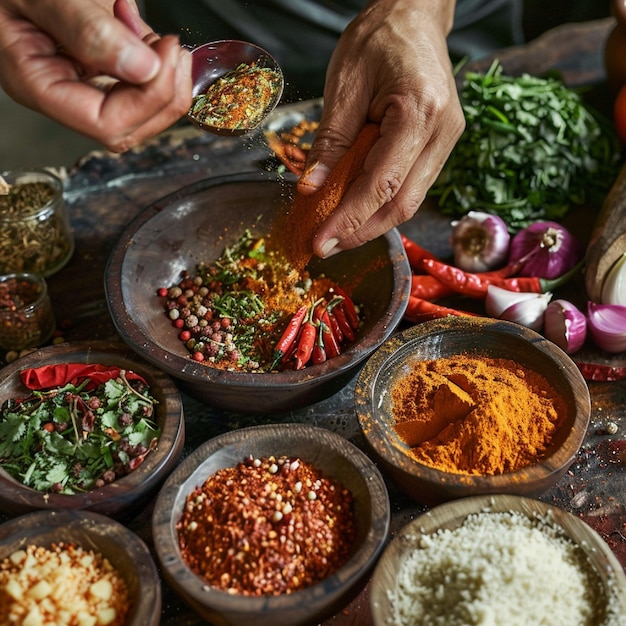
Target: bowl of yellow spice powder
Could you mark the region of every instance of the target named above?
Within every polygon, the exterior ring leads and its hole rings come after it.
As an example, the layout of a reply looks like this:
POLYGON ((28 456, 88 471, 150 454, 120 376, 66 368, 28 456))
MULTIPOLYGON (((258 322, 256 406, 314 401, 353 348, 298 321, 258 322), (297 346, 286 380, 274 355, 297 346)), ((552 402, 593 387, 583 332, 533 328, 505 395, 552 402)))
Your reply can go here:
POLYGON ((388 340, 371 358, 360 373, 355 392, 355 402, 361 428, 381 466, 407 494, 421 502, 432 504, 472 495, 504 493, 534 497, 550 489, 569 468, 582 443, 590 419, 590 398, 587 386, 577 367, 563 351, 530 329, 510 322, 477 317, 434 320, 413 327, 388 340))

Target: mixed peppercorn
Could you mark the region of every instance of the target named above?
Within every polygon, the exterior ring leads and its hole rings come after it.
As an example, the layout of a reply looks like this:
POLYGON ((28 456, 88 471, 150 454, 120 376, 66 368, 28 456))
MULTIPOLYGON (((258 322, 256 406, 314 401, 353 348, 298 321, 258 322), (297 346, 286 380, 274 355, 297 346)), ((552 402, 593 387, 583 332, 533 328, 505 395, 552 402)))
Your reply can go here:
POLYGON ((198 264, 195 276, 184 270, 177 285, 157 289, 157 295, 164 299, 164 308, 174 327, 179 330, 179 337, 195 361, 231 371, 263 372, 303 368, 308 365, 321 363, 340 354, 342 347, 354 341, 360 324, 359 311, 347 293, 324 275, 313 278, 307 271, 298 274, 279 256, 270 250, 265 239, 254 239, 247 230, 234 246, 227 248, 219 259, 208 265, 198 264))
POLYGON ((289 594, 321 581, 331 575, 347 561, 355 533, 352 493, 302 459, 270 456, 259 458, 249 457, 235 466, 218 470, 188 495, 183 513, 177 525, 181 554, 188 566, 211 585, 228 593, 255 596, 289 594))

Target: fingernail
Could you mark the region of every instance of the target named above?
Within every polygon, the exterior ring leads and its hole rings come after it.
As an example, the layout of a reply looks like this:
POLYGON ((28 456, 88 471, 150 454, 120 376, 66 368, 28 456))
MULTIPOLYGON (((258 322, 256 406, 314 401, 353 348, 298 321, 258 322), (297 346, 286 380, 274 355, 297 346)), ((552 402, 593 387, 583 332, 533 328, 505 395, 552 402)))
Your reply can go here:
POLYGON ((140 84, 152 80, 156 75, 160 68, 160 60, 158 56, 154 51, 144 44, 131 42, 124 47, 121 52, 118 61, 118 66, 120 77, 126 80, 140 84))
POLYGON ((327 258, 336 254, 341 251, 337 246, 339 242, 339 238, 331 238, 325 242, 325 243, 322 247, 322 258, 327 258))
POLYGON ((320 188, 327 179, 330 173, 330 169, 322 163, 315 161, 306 169, 301 178, 300 182, 309 187, 320 188))

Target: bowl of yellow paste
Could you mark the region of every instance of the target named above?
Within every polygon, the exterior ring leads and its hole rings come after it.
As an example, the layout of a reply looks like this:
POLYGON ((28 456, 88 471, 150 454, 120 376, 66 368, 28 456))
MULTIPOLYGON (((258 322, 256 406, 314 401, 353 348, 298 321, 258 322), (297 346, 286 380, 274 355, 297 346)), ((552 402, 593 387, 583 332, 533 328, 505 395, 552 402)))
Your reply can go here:
POLYGON ((478 317, 442 319, 426 322, 399 333, 383 344, 361 370, 355 390, 355 403, 360 426, 373 454, 383 469, 408 495, 421 502, 433 504, 472 495, 503 493, 535 497, 550 489, 568 469, 580 448, 589 423, 591 406, 588 388, 576 365, 560 348, 528 328, 506 321, 478 317))

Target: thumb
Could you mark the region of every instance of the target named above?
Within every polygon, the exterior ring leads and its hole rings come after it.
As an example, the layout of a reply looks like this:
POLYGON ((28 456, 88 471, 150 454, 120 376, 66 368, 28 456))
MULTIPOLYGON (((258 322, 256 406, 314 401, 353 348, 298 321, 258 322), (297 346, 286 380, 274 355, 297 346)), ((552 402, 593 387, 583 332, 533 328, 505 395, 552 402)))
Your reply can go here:
POLYGON ((365 121, 354 118, 350 120, 342 113, 334 114, 324 109, 316 135, 308 155, 305 169, 297 184, 298 192, 307 195, 313 194, 323 186, 331 172, 345 154, 354 143, 365 121))
MULTIPOLYGON (((38 10, 28 18, 52 37, 64 50, 66 54, 86 68, 91 68, 99 72, 133 84, 143 84, 153 79, 160 70, 161 60, 158 55, 142 38, 147 36, 151 30, 138 15, 132 16, 134 0, 117 0, 114 10, 119 19, 98 3, 86 3, 82 0, 66 0, 63 19, 59 19, 55 3, 42 3, 38 10)), ((32 6, 27 4, 27 11, 32 12, 32 6)))

